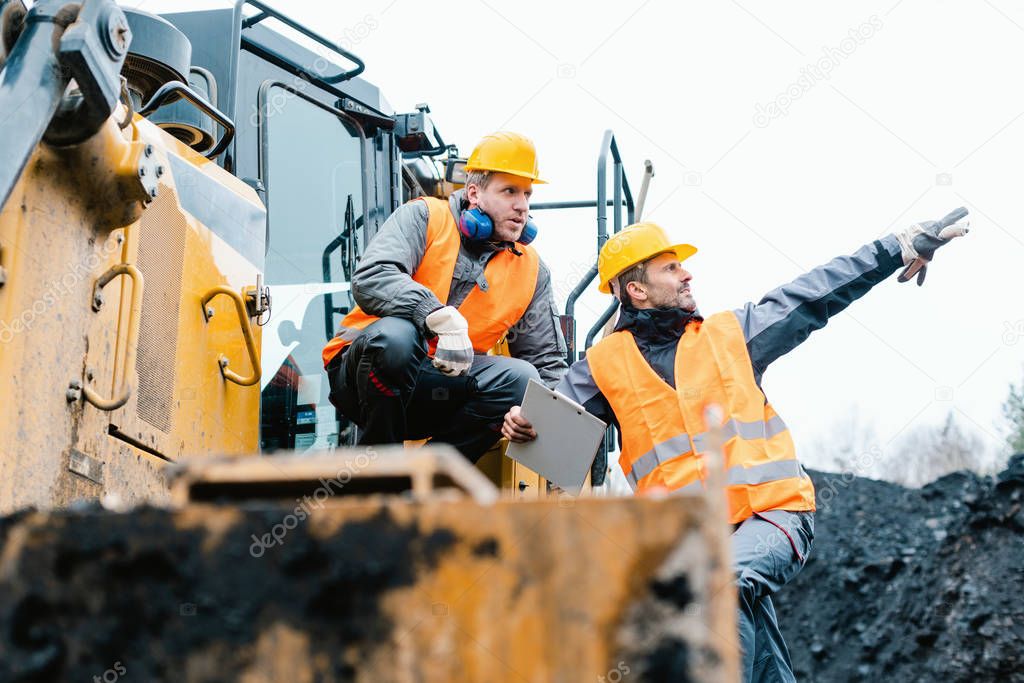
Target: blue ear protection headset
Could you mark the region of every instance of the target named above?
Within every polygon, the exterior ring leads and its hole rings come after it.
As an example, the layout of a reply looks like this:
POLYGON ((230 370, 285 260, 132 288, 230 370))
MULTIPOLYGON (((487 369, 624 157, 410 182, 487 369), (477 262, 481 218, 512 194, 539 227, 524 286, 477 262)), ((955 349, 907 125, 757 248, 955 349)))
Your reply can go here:
MULTIPOLYGON (((461 233, 469 239, 475 241, 489 241, 493 234, 493 223, 490 217, 479 208, 475 207, 461 212, 459 226, 461 233)), ((525 245, 529 244, 537 237, 538 229, 529 216, 517 243, 525 245)))

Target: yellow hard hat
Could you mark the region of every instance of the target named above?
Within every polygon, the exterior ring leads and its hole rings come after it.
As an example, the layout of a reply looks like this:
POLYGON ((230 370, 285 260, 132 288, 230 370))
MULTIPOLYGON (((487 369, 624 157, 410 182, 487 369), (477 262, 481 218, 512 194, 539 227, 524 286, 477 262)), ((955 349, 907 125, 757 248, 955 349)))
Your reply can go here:
POLYGON ((611 293, 610 283, 615 278, 632 267, 662 253, 674 252, 679 261, 683 261, 697 252, 696 248, 688 244, 672 244, 666 233, 659 225, 647 221, 631 225, 611 237, 600 250, 598 261, 599 279, 599 290, 606 294, 611 293))
POLYGON ((477 145, 472 152, 465 167, 466 172, 477 171, 501 172, 530 179, 534 183, 541 184, 547 182, 538 178, 538 168, 535 147, 531 140, 517 133, 502 131, 485 136, 477 145))

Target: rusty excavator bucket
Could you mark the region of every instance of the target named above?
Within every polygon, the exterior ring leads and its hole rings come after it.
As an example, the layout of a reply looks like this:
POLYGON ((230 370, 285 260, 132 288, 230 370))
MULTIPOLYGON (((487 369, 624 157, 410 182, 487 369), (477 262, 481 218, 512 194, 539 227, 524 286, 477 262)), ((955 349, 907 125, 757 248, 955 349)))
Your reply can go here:
POLYGON ((53 513, 32 512, 0 521, 1 678, 5 680, 86 679, 120 665, 136 680, 349 681, 399 682, 506 681, 736 681, 735 603, 724 511, 714 497, 549 499, 528 502, 500 499, 492 485, 451 450, 428 446, 411 454, 399 448, 353 449, 329 456, 250 459, 183 465, 172 476, 173 509, 137 508, 129 514, 100 509, 53 513))

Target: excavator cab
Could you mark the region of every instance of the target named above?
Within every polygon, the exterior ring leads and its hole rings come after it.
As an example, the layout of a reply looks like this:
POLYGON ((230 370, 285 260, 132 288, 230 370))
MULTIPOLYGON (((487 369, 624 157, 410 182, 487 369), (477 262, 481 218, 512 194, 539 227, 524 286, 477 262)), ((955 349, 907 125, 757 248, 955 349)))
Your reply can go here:
POLYGON ((192 62, 212 77, 236 120, 237 133, 224 165, 257 190, 267 207, 268 217, 264 243, 265 281, 273 296, 273 313, 261 321, 263 329, 259 449, 266 454, 279 450, 316 451, 356 442, 356 428, 331 405, 320 352, 354 304, 349 285, 360 254, 391 212, 404 200, 438 190, 432 156, 448 152, 423 107, 411 114, 396 114, 377 87, 359 77, 364 65, 356 56, 262 2, 239 2, 234 8, 166 15, 200 50, 192 62), (226 34, 237 37, 229 45, 219 38, 226 34))

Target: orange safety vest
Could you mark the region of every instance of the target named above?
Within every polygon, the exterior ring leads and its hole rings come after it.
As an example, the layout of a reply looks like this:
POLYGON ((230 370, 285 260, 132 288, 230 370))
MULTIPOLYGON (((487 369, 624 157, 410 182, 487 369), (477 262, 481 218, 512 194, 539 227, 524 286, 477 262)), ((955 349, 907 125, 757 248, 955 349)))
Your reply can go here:
POLYGON ((641 354, 631 333, 625 330, 613 333, 588 350, 587 358, 595 384, 609 402, 622 431, 622 452, 618 461, 635 492, 661 487, 671 490, 700 491, 708 475, 703 458, 708 430, 703 411, 713 403, 721 408, 727 437, 725 444, 726 490, 731 523, 741 522, 756 512, 772 510, 815 511, 815 495, 812 482, 798 463, 789 430, 757 386, 743 334, 735 315, 729 312, 713 315, 703 322, 691 321, 678 342, 675 359, 675 390, 659 377, 641 354))
MULTIPOLYGON (((518 245, 521 257, 506 249, 494 254, 483 271, 488 284, 487 292, 475 285, 458 309, 468 322, 470 339, 476 352, 486 353, 522 318, 534 295, 541 260, 535 249, 527 245, 518 245)), ((447 201, 423 196, 416 201, 424 201, 429 209, 425 253, 412 279, 430 289, 442 303, 446 305, 461 244, 461 233, 447 201)), ((325 366, 368 326, 380 318, 363 312, 357 305, 343 320, 339 332, 325 347, 322 355, 325 366)), ((431 356, 435 347, 433 342, 430 346, 431 356)))

